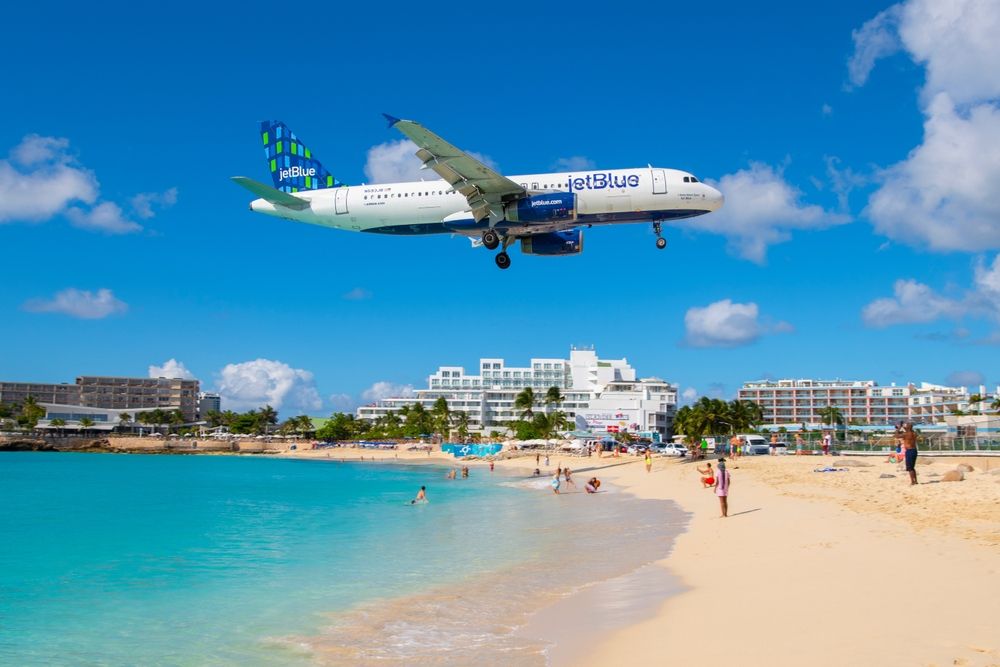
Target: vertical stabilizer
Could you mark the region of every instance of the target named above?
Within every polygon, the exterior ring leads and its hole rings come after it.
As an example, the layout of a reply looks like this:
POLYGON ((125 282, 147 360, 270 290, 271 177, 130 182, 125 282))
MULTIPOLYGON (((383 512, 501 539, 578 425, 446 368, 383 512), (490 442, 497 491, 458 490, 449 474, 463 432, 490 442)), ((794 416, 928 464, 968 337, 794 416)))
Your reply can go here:
POLYGON ((301 141, 283 122, 274 120, 260 122, 260 136, 263 142, 268 168, 271 174, 275 188, 283 192, 290 193, 327 188, 339 187, 343 185, 313 156, 311 151, 301 141))

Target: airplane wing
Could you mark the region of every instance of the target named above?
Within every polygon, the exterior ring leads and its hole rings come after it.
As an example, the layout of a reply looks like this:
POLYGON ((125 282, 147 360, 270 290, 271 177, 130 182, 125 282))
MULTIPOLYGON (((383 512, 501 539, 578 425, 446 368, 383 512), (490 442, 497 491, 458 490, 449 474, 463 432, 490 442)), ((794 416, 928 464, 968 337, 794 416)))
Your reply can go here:
POLYGON ((423 162, 424 166, 433 170, 459 192, 466 197, 475 220, 479 222, 488 217, 495 221, 504 218, 503 203, 526 195, 525 188, 498 173, 477 159, 459 149, 416 122, 399 119, 384 113, 390 127, 394 127, 411 140, 418 146, 417 157, 423 162))

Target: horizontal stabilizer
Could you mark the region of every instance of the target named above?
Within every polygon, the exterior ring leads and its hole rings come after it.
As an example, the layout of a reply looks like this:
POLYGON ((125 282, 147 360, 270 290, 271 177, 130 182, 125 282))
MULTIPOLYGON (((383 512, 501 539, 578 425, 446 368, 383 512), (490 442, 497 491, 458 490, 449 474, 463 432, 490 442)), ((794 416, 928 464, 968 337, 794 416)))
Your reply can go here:
POLYGON ((275 205, 295 210, 300 210, 310 207, 309 201, 278 190, 272 187, 246 177, 237 176, 231 178, 234 182, 243 187, 260 198, 275 205))

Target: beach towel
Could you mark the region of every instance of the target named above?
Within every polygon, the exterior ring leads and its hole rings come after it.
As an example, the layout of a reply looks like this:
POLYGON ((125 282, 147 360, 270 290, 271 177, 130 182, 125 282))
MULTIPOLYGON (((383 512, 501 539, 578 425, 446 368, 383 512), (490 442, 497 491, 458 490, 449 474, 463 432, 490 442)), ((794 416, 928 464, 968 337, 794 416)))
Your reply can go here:
POLYGON ((833 472, 848 471, 848 468, 837 468, 828 466, 828 467, 814 469, 814 472, 826 473, 827 472, 833 472))

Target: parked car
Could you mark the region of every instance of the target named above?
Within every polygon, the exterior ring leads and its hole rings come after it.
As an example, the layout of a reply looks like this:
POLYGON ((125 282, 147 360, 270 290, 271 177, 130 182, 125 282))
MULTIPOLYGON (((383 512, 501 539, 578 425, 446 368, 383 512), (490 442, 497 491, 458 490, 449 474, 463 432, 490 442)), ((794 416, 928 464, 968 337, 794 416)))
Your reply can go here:
MULTIPOLYGON (((770 443, 766 444, 755 443, 750 445, 745 453, 752 455, 766 455, 770 454, 771 447, 770 443)), ((789 447, 787 442, 779 442, 774 445, 776 454, 786 455, 789 447)))
POLYGON ((654 446, 653 451, 662 455, 678 457, 683 457, 688 455, 688 449, 682 445, 680 445, 673 443, 668 443, 658 446, 654 446))

